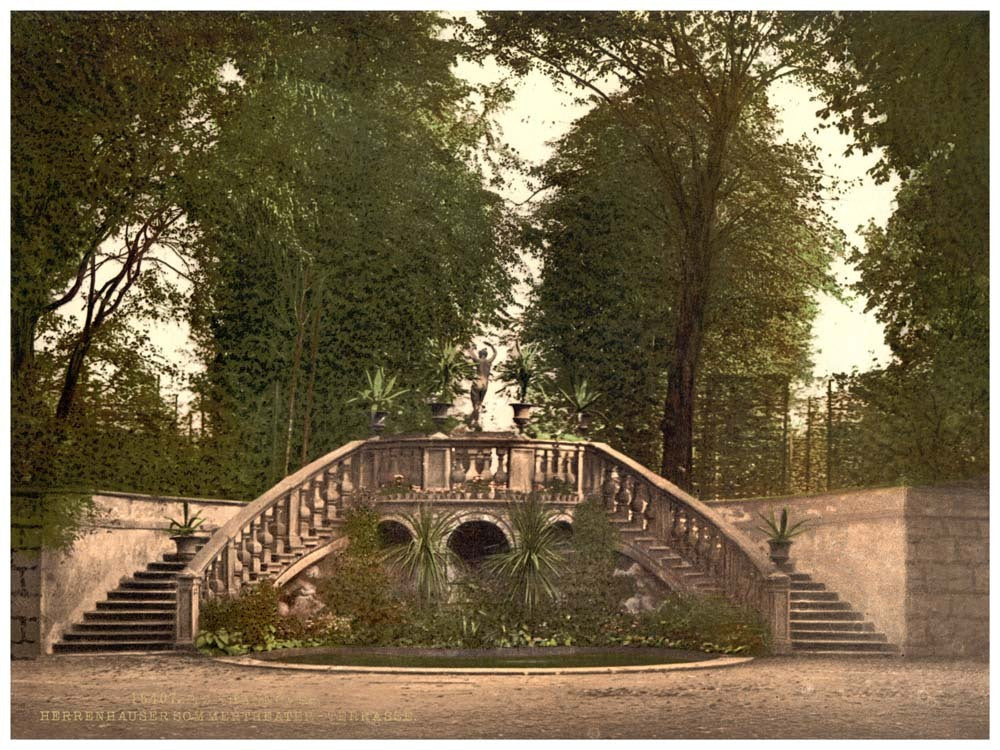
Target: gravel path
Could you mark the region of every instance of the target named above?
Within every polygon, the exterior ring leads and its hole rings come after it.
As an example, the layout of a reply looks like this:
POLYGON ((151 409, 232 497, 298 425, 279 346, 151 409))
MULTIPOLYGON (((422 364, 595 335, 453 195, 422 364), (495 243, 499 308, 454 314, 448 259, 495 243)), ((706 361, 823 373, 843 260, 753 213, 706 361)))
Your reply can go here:
POLYGON ((988 664, 975 662, 911 661, 893 658, 766 658, 729 668, 634 674, 559 676, 411 676, 289 672, 227 665, 188 653, 163 655, 81 656, 62 655, 11 663, 11 729, 13 738, 557 738, 988 738, 988 664))

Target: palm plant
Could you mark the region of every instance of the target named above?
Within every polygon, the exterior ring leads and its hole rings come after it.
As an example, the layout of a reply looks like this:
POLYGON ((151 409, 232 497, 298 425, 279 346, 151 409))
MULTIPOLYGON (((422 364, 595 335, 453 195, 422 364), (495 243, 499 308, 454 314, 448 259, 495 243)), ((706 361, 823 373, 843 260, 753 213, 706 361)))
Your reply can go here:
POLYGON ((769 518, 761 514, 757 514, 766 522, 766 526, 759 529, 769 535, 769 541, 777 543, 782 543, 787 542, 807 530, 808 519, 801 520, 796 523, 789 526, 788 519, 788 509, 787 506, 781 510, 780 520, 776 520, 773 509, 769 518))
POLYGON ((406 514, 404 519, 413 532, 409 542, 390 548, 385 554, 385 560, 413 583, 421 600, 428 601, 442 599, 448 588, 448 570, 453 561, 454 554, 447 545, 448 533, 454 522, 454 513, 434 513, 430 507, 420 506, 416 513, 406 514))
POLYGON ((513 350, 503 362, 498 367, 498 377, 510 386, 516 388, 518 401, 525 404, 527 397, 528 389, 532 382, 541 375, 541 351, 537 344, 529 344, 521 345, 516 341, 513 350))
POLYGON ((528 614, 544 601, 555 597, 557 590, 555 585, 564 556, 560 549, 563 543, 554 526, 557 516, 554 510, 545 506, 539 493, 531 493, 525 501, 510 503, 508 513, 516 541, 509 550, 488 557, 484 562, 484 570, 506 581, 511 598, 519 600, 528 614))
POLYGON ((574 378, 568 390, 560 387, 558 389, 566 403, 570 406, 577 421, 582 426, 586 427, 589 420, 589 412, 594 404, 602 398, 603 394, 591 388, 586 378, 578 381, 574 378))
POLYGON ((409 390, 395 387, 396 375, 387 376, 383 367, 379 366, 373 375, 371 371, 365 371, 368 387, 359 391, 356 396, 348 400, 346 403, 361 402, 369 405, 372 413, 387 411, 393 402, 409 390))
POLYGON ((449 402, 456 396, 458 391, 457 384, 463 379, 472 377, 472 365, 460 348, 454 341, 444 338, 428 339, 430 358, 429 373, 435 385, 435 397, 441 402, 449 402))

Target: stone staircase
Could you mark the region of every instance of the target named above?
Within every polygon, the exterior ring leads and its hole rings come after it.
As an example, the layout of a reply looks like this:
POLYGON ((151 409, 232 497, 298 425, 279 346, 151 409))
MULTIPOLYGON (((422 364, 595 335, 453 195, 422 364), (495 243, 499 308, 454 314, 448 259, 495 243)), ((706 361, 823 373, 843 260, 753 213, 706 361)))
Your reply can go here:
MULTIPOLYGON (((150 563, 146 568, 121 581, 118 587, 108 593, 105 600, 97 603, 96 610, 85 613, 83 621, 73 625, 53 647, 53 653, 85 653, 172 650, 175 646, 176 576, 186 565, 188 558, 182 558, 176 554, 164 554, 161 560, 150 563)), ((338 537, 344 521, 338 517, 321 523, 301 537, 302 547, 292 551, 272 555, 270 563, 259 572, 248 572, 250 583, 275 580, 281 571, 306 554, 338 537)))
POLYGON ((116 588, 108 593, 106 600, 96 603, 96 610, 85 613, 83 621, 73 625, 53 647, 53 653, 79 653, 133 651, 161 651, 174 649, 176 597, 176 574, 185 567, 185 562, 175 554, 165 554, 160 561, 152 562, 144 569, 123 580, 116 588))
POLYGON ((720 590, 711 577, 705 573, 697 566, 686 560, 679 550, 671 546, 665 541, 651 535, 648 530, 644 530, 625 516, 611 515, 610 520, 618 527, 621 538, 659 566, 658 577, 673 588, 675 581, 680 582, 680 588, 688 592, 709 595, 721 594, 720 590))
POLYGON ((835 592, 829 591, 823 583, 813 581, 808 573, 791 573, 790 633, 793 653, 842 656, 851 655, 878 656, 898 655, 898 649, 888 642, 885 635, 875 631, 874 625, 867 621, 835 592))

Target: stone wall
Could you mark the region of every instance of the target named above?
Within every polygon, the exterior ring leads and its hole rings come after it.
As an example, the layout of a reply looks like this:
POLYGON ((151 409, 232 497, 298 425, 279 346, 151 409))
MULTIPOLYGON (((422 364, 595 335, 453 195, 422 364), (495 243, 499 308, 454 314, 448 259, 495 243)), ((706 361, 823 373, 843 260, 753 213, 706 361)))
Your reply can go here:
POLYGON ((904 514, 907 488, 896 488, 836 492, 810 496, 717 502, 710 504, 758 543, 763 551, 767 552, 766 533, 757 529, 765 524, 758 514, 779 516, 783 507, 788 506, 790 523, 805 519, 810 530, 794 538, 790 556, 797 570, 808 573, 838 593, 897 645, 905 644, 907 636, 906 607, 906 572, 907 534, 904 514))
POLYGON ((989 522, 988 489, 985 485, 939 488, 914 488, 908 492, 906 509, 908 554, 907 563, 907 606, 908 636, 905 653, 912 655, 953 655, 987 659, 989 647, 989 522))
MULTIPOLYGON (((40 557, 38 612, 38 652, 47 653, 65 630, 78 621, 125 578, 175 548, 166 531, 169 525, 168 518, 182 518, 184 498, 163 497, 118 493, 104 493, 92 497, 100 517, 66 554, 43 550, 40 557)), ((210 533, 236 514, 244 504, 238 501, 222 500, 188 499, 191 514, 198 512, 207 520, 202 528, 210 533)))
POLYGON ((39 529, 35 527, 13 526, 11 544, 11 658, 32 658, 41 652, 40 637, 41 563, 39 543, 39 529))
POLYGON ((907 656, 959 656, 985 658, 988 654, 988 484, 983 481, 956 485, 916 488, 904 487, 836 492, 809 496, 714 502, 709 504, 766 549, 766 534, 757 528, 763 525, 758 513, 778 515, 783 507, 789 507, 790 522, 808 518, 811 530, 795 538, 790 554, 797 570, 808 573, 838 593, 888 637, 907 656))

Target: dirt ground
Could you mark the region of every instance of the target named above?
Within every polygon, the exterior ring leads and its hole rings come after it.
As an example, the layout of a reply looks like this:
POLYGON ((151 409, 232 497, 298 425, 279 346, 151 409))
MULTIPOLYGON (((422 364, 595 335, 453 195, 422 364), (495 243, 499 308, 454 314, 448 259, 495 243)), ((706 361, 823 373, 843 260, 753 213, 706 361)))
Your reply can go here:
POLYGON ((868 658, 785 657, 759 659, 741 666, 657 673, 541 676, 415 676, 282 671, 224 664, 191 654, 51 657, 11 663, 11 730, 13 738, 761 738, 988 738, 988 665, 984 663, 868 658))

